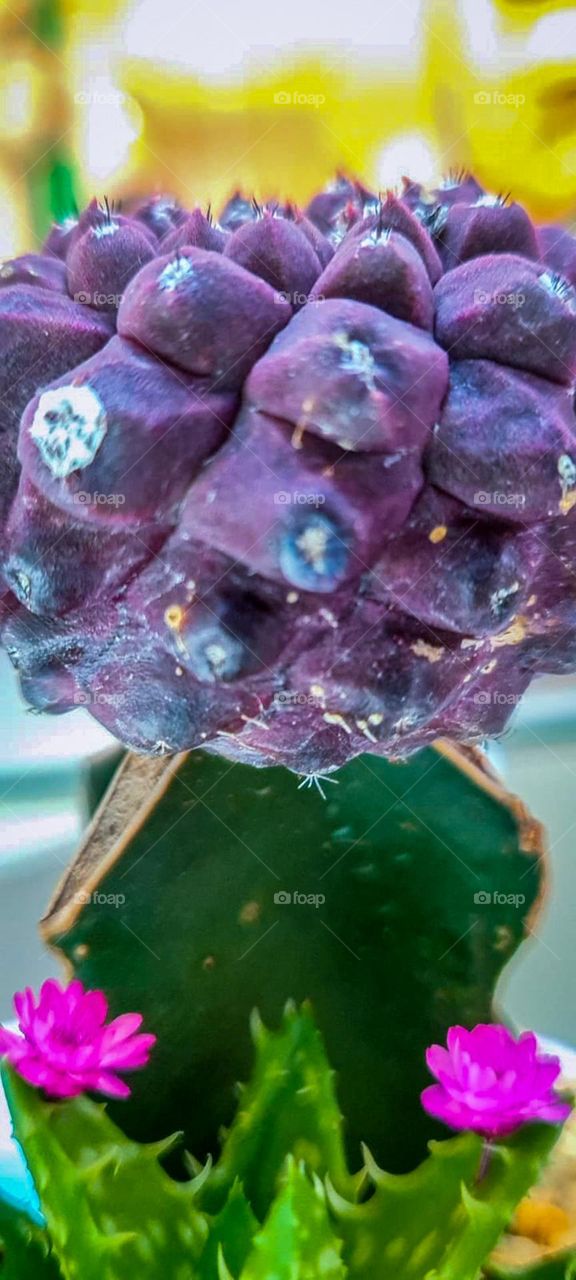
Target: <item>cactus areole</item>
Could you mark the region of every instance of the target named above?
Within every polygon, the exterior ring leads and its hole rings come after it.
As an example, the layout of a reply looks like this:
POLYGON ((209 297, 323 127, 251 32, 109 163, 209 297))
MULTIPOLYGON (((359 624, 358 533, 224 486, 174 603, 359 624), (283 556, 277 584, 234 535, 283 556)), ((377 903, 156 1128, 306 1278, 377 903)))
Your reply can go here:
POLYGON ((231 198, 218 220, 156 197, 125 215, 92 202, 74 224, 54 228, 44 249, 3 265, 0 281, 0 423, 1 635, 30 705, 55 714, 83 705, 127 746, 147 754, 200 747, 252 765, 281 764, 310 777, 328 773, 364 750, 400 758, 445 734, 466 742, 500 731, 534 674, 576 669, 576 438, 574 408, 576 365, 576 243, 562 228, 535 228, 519 204, 486 194, 469 175, 458 175, 431 193, 407 182, 403 194, 378 198, 344 177, 313 199, 306 211, 231 198))

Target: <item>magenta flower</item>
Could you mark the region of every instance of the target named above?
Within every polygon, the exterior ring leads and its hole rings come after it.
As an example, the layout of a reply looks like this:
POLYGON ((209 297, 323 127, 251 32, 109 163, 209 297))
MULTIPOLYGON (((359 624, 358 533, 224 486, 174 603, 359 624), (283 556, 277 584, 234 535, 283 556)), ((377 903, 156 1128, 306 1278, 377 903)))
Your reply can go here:
POLYGON ((561 1070, 558 1057, 540 1053, 535 1035, 531 1032, 522 1033, 517 1040, 503 1025, 480 1024, 470 1031, 457 1025, 448 1030, 447 1049, 434 1044, 426 1051, 427 1066, 439 1082, 423 1090, 421 1101, 426 1111, 455 1130, 473 1130, 491 1141, 509 1135, 524 1123, 537 1121, 553 1124, 564 1122, 572 1108, 554 1093, 553 1086, 561 1070))
POLYGON ((37 1002, 31 989, 15 994, 14 1005, 19 1023, 19 1033, 0 1027, 0 1052, 27 1082, 42 1089, 52 1098, 70 1098, 87 1091, 96 1091, 111 1097, 126 1098, 132 1093, 129 1087, 116 1073, 138 1069, 147 1065, 150 1051, 157 1038, 152 1034, 137 1034, 142 1023, 142 1014, 124 1013, 107 1024, 108 1002, 101 990, 86 991, 81 981, 75 979, 66 987, 51 979, 43 983, 37 1002))

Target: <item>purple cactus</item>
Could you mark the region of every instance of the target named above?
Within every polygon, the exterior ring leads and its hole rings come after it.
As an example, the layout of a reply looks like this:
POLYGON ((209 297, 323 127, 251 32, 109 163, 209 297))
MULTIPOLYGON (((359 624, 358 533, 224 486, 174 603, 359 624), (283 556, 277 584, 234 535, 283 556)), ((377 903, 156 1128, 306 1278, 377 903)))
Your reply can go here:
POLYGON ((117 312, 123 294, 131 278, 149 261, 154 257, 154 241, 152 235, 146 228, 133 220, 110 216, 93 226, 89 227, 74 240, 66 259, 68 291, 75 300, 113 314, 117 312))
POLYGON ((123 216, 93 200, 76 221, 53 229, 43 251, 4 264, 0 278, 0 464, 0 631, 30 705, 57 714, 82 704, 124 742, 143 753, 200 747, 255 764, 280 763, 300 773, 326 773, 365 749, 399 758, 445 733, 468 742, 499 731, 535 673, 576 671, 576 242, 562 228, 535 228, 521 206, 485 194, 470 175, 456 175, 432 193, 406 180, 403 196, 378 197, 345 176, 313 199, 304 214, 292 205, 262 207, 237 192, 217 219, 158 195, 123 216))
POLYGON ((342 299, 330 299, 304 308, 276 338, 265 359, 256 363, 245 385, 248 405, 285 421, 301 432, 309 432, 334 442, 342 450, 358 453, 375 452, 389 459, 400 449, 404 458, 415 448, 421 451, 433 428, 448 386, 448 361, 445 352, 424 332, 368 304, 342 299))
POLYGON ((520 205, 508 202, 498 197, 481 197, 472 205, 460 202, 447 206, 441 205, 436 215, 436 243, 443 261, 445 270, 450 270, 468 260, 488 254, 503 253, 520 255, 537 261, 540 255, 537 233, 528 215, 520 205))
POLYGON ((320 261, 310 241, 296 223, 292 222, 281 216, 275 211, 264 211, 256 220, 244 224, 231 235, 224 247, 224 255, 262 279, 287 299, 296 310, 305 305, 321 270, 320 261))
POLYGON ((311 295, 311 299, 346 298, 370 304, 400 319, 432 331, 434 319, 434 299, 429 277, 421 257, 410 241, 398 232, 385 228, 381 230, 377 223, 367 229, 364 235, 346 238, 315 284, 311 295))
POLYGON ((223 230, 214 225, 210 214, 204 214, 201 209, 196 208, 167 233, 160 237, 161 249, 162 253, 175 255, 181 250, 187 247, 193 247, 220 252, 224 249, 228 236, 223 230))
POLYGON ((123 297, 118 315, 118 332, 124 337, 133 338, 152 354, 191 373, 212 378, 217 389, 239 389, 255 361, 264 353, 273 337, 287 322, 291 314, 290 304, 267 283, 219 253, 190 246, 175 255, 166 254, 148 263, 130 283, 123 297))

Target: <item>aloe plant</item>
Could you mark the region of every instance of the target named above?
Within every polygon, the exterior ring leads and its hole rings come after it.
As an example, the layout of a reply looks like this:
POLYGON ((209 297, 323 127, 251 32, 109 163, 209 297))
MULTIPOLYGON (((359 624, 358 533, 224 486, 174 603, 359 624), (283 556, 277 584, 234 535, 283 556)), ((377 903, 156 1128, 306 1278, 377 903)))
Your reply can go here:
POLYGON ((196 1163, 189 1158, 191 1178, 176 1182, 158 1164, 174 1144, 141 1145, 128 1140, 100 1105, 83 1097, 64 1102, 46 1102, 8 1067, 2 1072, 17 1139, 23 1145, 47 1221, 44 1237, 38 1231, 33 1247, 66 1280, 119 1280, 129 1274, 185 1280, 260 1280, 326 1277, 330 1280, 406 1280, 421 1274, 441 1280, 474 1280, 520 1199, 534 1181, 555 1140, 555 1129, 533 1124, 497 1150, 489 1175, 478 1185, 481 1140, 472 1133, 432 1145, 431 1153, 414 1172, 403 1175, 383 1174, 367 1151, 361 1177, 344 1174, 344 1149, 331 1072, 308 1010, 287 1010, 281 1030, 275 1033, 255 1027, 255 1073, 216 1163, 196 1172, 196 1163), (273 1082, 284 1079, 290 1102, 296 1109, 303 1085, 294 1076, 294 1042, 299 1044, 298 1053, 310 1096, 299 1123, 286 1130, 273 1082), (311 1114, 318 1134, 327 1134, 320 1161, 308 1134, 311 1114), (261 1156, 274 1145, 283 1159, 263 1171, 261 1156), (257 1216, 245 1190, 259 1186, 257 1216), (347 1183, 346 1194, 336 1192, 334 1182, 347 1183), (323 1164, 324 1178, 314 1171, 314 1165, 323 1164))
POLYGON ((50 1241, 45 1230, 12 1201, 0 1197, 0 1274, 3 1280, 59 1280, 60 1272, 51 1249, 50 1241))

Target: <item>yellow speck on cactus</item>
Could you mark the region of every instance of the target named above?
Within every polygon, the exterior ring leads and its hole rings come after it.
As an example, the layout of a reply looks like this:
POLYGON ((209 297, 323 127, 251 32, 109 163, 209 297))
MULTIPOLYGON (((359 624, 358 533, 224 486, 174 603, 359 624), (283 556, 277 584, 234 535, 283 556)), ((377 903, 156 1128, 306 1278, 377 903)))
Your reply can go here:
POLYGON ((447 526, 443 525, 436 525, 431 531, 429 535, 429 539, 434 545, 444 540, 448 531, 447 526))

